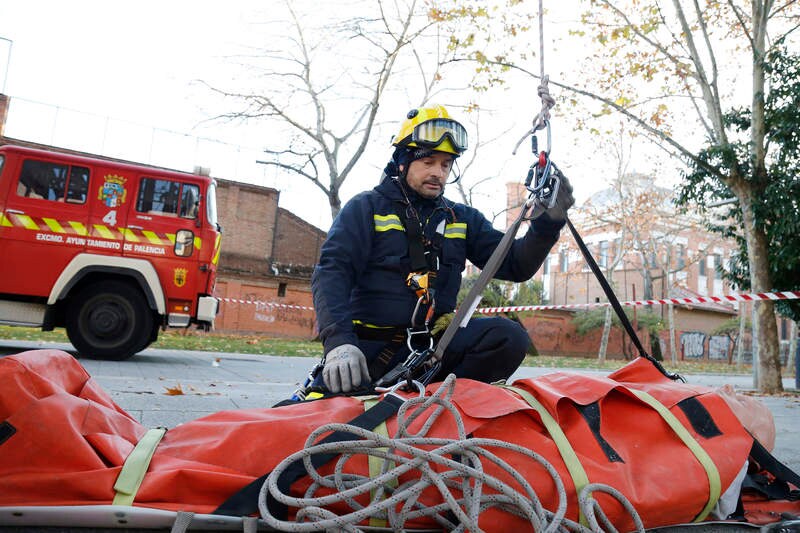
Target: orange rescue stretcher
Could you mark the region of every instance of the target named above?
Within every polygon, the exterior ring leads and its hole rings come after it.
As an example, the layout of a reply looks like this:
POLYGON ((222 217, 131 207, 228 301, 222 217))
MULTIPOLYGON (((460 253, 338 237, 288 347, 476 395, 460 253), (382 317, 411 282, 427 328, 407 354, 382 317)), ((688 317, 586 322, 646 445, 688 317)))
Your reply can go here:
POLYGON ((637 511, 639 524, 619 498, 598 489, 592 497, 609 524, 620 531, 723 520, 746 527, 754 524, 791 523, 800 515, 797 486, 763 469, 763 459, 753 458, 754 439, 719 392, 706 387, 670 381, 642 357, 606 377, 557 372, 538 378, 518 380, 509 386, 490 385, 464 379, 450 380, 445 414, 423 413, 399 430, 403 408, 377 428, 363 428, 360 432, 396 437, 396 441, 375 440, 372 455, 342 454, 318 467, 318 475, 344 479, 338 487, 319 486, 316 476, 301 474, 282 497, 264 485, 247 518, 219 513, 225 502, 269 472, 282 469, 321 439, 306 440, 324 424, 347 424, 387 397, 420 402, 441 394, 442 384, 430 384, 425 393, 396 391, 369 398, 340 396, 273 408, 222 411, 166 430, 145 428, 111 400, 71 355, 57 350, 38 350, 0 358, 0 526, 170 527, 181 517, 191 529, 279 529, 310 513, 290 504, 313 495, 319 502, 354 489, 357 480, 375 479, 394 467, 398 477, 383 484, 380 496, 373 490, 327 505, 321 516, 364 516, 352 526, 365 530, 397 527, 401 502, 379 516, 366 516, 364 509, 433 474, 441 477, 413 494, 401 523, 404 530, 445 530, 458 523, 459 512, 475 520, 480 530, 494 532, 537 530, 537 525, 502 497, 500 487, 518 490, 524 508, 537 497, 549 520, 559 512, 568 523, 592 525, 585 508, 579 505, 579 493, 594 483, 612 488, 637 511), (410 443, 435 458, 423 467, 402 469, 413 462, 410 443), (451 468, 455 464, 490 477, 493 481, 466 480, 451 468), (784 492, 769 497, 744 480, 753 477, 784 492), (463 511, 463 502, 476 495, 482 498, 481 509, 463 511), (285 516, 264 517, 268 509, 285 509, 285 516), (439 507, 439 518, 419 510, 439 507), (541 456, 553 469, 551 473, 533 455, 541 456), (476 456, 493 458, 477 465, 476 456))

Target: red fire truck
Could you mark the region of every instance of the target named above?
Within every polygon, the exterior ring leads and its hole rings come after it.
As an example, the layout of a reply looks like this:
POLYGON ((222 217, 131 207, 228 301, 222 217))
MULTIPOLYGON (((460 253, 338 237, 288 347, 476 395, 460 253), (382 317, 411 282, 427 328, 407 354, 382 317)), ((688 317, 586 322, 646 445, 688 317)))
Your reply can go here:
POLYGON ((45 331, 64 326, 75 349, 83 356, 119 360, 127 358, 153 343, 162 327, 212 327, 219 301, 212 297, 220 248, 220 230, 217 221, 214 181, 209 176, 3 144, 0 148, 0 323, 40 327, 45 331))

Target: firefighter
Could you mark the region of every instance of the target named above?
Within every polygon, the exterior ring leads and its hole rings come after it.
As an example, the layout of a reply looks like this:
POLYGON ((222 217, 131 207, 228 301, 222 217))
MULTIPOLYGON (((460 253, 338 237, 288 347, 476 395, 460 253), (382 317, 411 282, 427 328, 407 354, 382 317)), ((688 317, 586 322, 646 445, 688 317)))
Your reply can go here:
MULTIPOLYGON (((420 331, 420 324, 433 324, 443 316, 452 316, 466 260, 482 269, 503 236, 477 209, 445 199, 443 193, 455 161, 467 148, 467 131, 441 104, 410 110, 393 140, 394 151, 380 184, 371 190, 362 192, 347 202, 333 222, 312 277, 312 292, 324 353, 321 377, 330 393, 347 393, 370 384, 407 357, 410 350, 407 333, 420 331)), ((465 328, 460 328, 446 349, 437 381, 449 374, 490 383, 507 378, 520 366, 530 342, 526 331, 520 324, 502 317, 472 318, 465 328)), ((555 206, 531 222, 525 235, 517 239, 494 277, 515 282, 527 281, 537 271, 558 238, 574 200, 568 179, 563 178, 555 206)))

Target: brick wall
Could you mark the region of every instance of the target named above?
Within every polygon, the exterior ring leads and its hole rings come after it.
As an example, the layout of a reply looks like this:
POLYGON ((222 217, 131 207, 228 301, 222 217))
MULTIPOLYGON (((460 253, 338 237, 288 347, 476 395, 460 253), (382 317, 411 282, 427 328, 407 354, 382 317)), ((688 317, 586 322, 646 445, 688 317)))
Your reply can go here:
POLYGON ((260 333, 276 336, 311 339, 316 336, 313 310, 296 307, 312 307, 310 278, 319 257, 319 249, 326 236, 325 232, 278 206, 279 191, 269 188, 220 180, 218 191, 219 217, 223 230, 218 279, 215 294, 221 299, 220 312, 215 323, 215 330, 221 332, 260 333))
POLYGON ((278 207, 278 191, 270 188, 222 180, 218 180, 217 199, 219 221, 223 231, 222 236, 220 267, 221 271, 229 266, 239 272, 243 269, 254 269, 255 273, 268 272, 268 263, 272 253, 278 207))
POLYGON ((326 236, 325 232, 306 222, 286 209, 278 208, 277 227, 275 233, 272 257, 274 262, 283 265, 314 265, 318 262, 320 248, 326 236))
POLYGON ((215 322, 215 330, 221 332, 260 333, 278 337, 297 338, 309 340, 316 337, 314 310, 296 308, 301 307, 308 308, 313 307, 309 283, 277 278, 270 280, 255 280, 251 278, 243 278, 237 279, 229 277, 217 282, 215 294, 221 299, 220 311, 215 322), (281 284, 285 285, 281 297, 281 284))
MULTIPOLYGON (((519 318, 540 354, 593 358, 597 357, 602 338, 602 327, 583 335, 577 334, 572 318, 575 311, 561 310, 548 310, 525 314, 519 318)), ((718 326, 730 318, 728 314, 686 308, 678 305, 675 309, 675 341, 678 360, 722 360, 731 356, 734 346, 722 336, 714 336, 710 333, 718 326)), ((610 359, 624 359, 623 342, 628 345, 627 354, 635 356, 637 352, 632 346, 626 333, 620 327, 613 327, 610 332, 606 356, 610 359)), ((662 355, 665 361, 670 361, 670 335, 667 329, 659 333, 662 355)), ((645 349, 650 352, 649 333, 640 329, 637 334, 645 349)))

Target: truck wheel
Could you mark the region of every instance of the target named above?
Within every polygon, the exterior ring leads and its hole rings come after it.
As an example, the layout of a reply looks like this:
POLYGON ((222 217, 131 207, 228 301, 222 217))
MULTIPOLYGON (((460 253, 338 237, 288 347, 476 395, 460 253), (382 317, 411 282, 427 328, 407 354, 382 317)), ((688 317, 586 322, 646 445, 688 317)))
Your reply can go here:
POLYGON ((102 281, 88 286, 79 292, 69 306, 66 323, 67 334, 72 344, 81 355, 98 359, 121 360, 129 358, 145 346, 153 328, 153 314, 140 290, 127 283, 118 281, 102 281))
POLYGON ((150 334, 143 337, 142 341, 141 346, 136 349, 134 353, 138 353, 149 347, 152 343, 156 341, 161 328, 158 320, 154 319, 152 328, 150 334))

